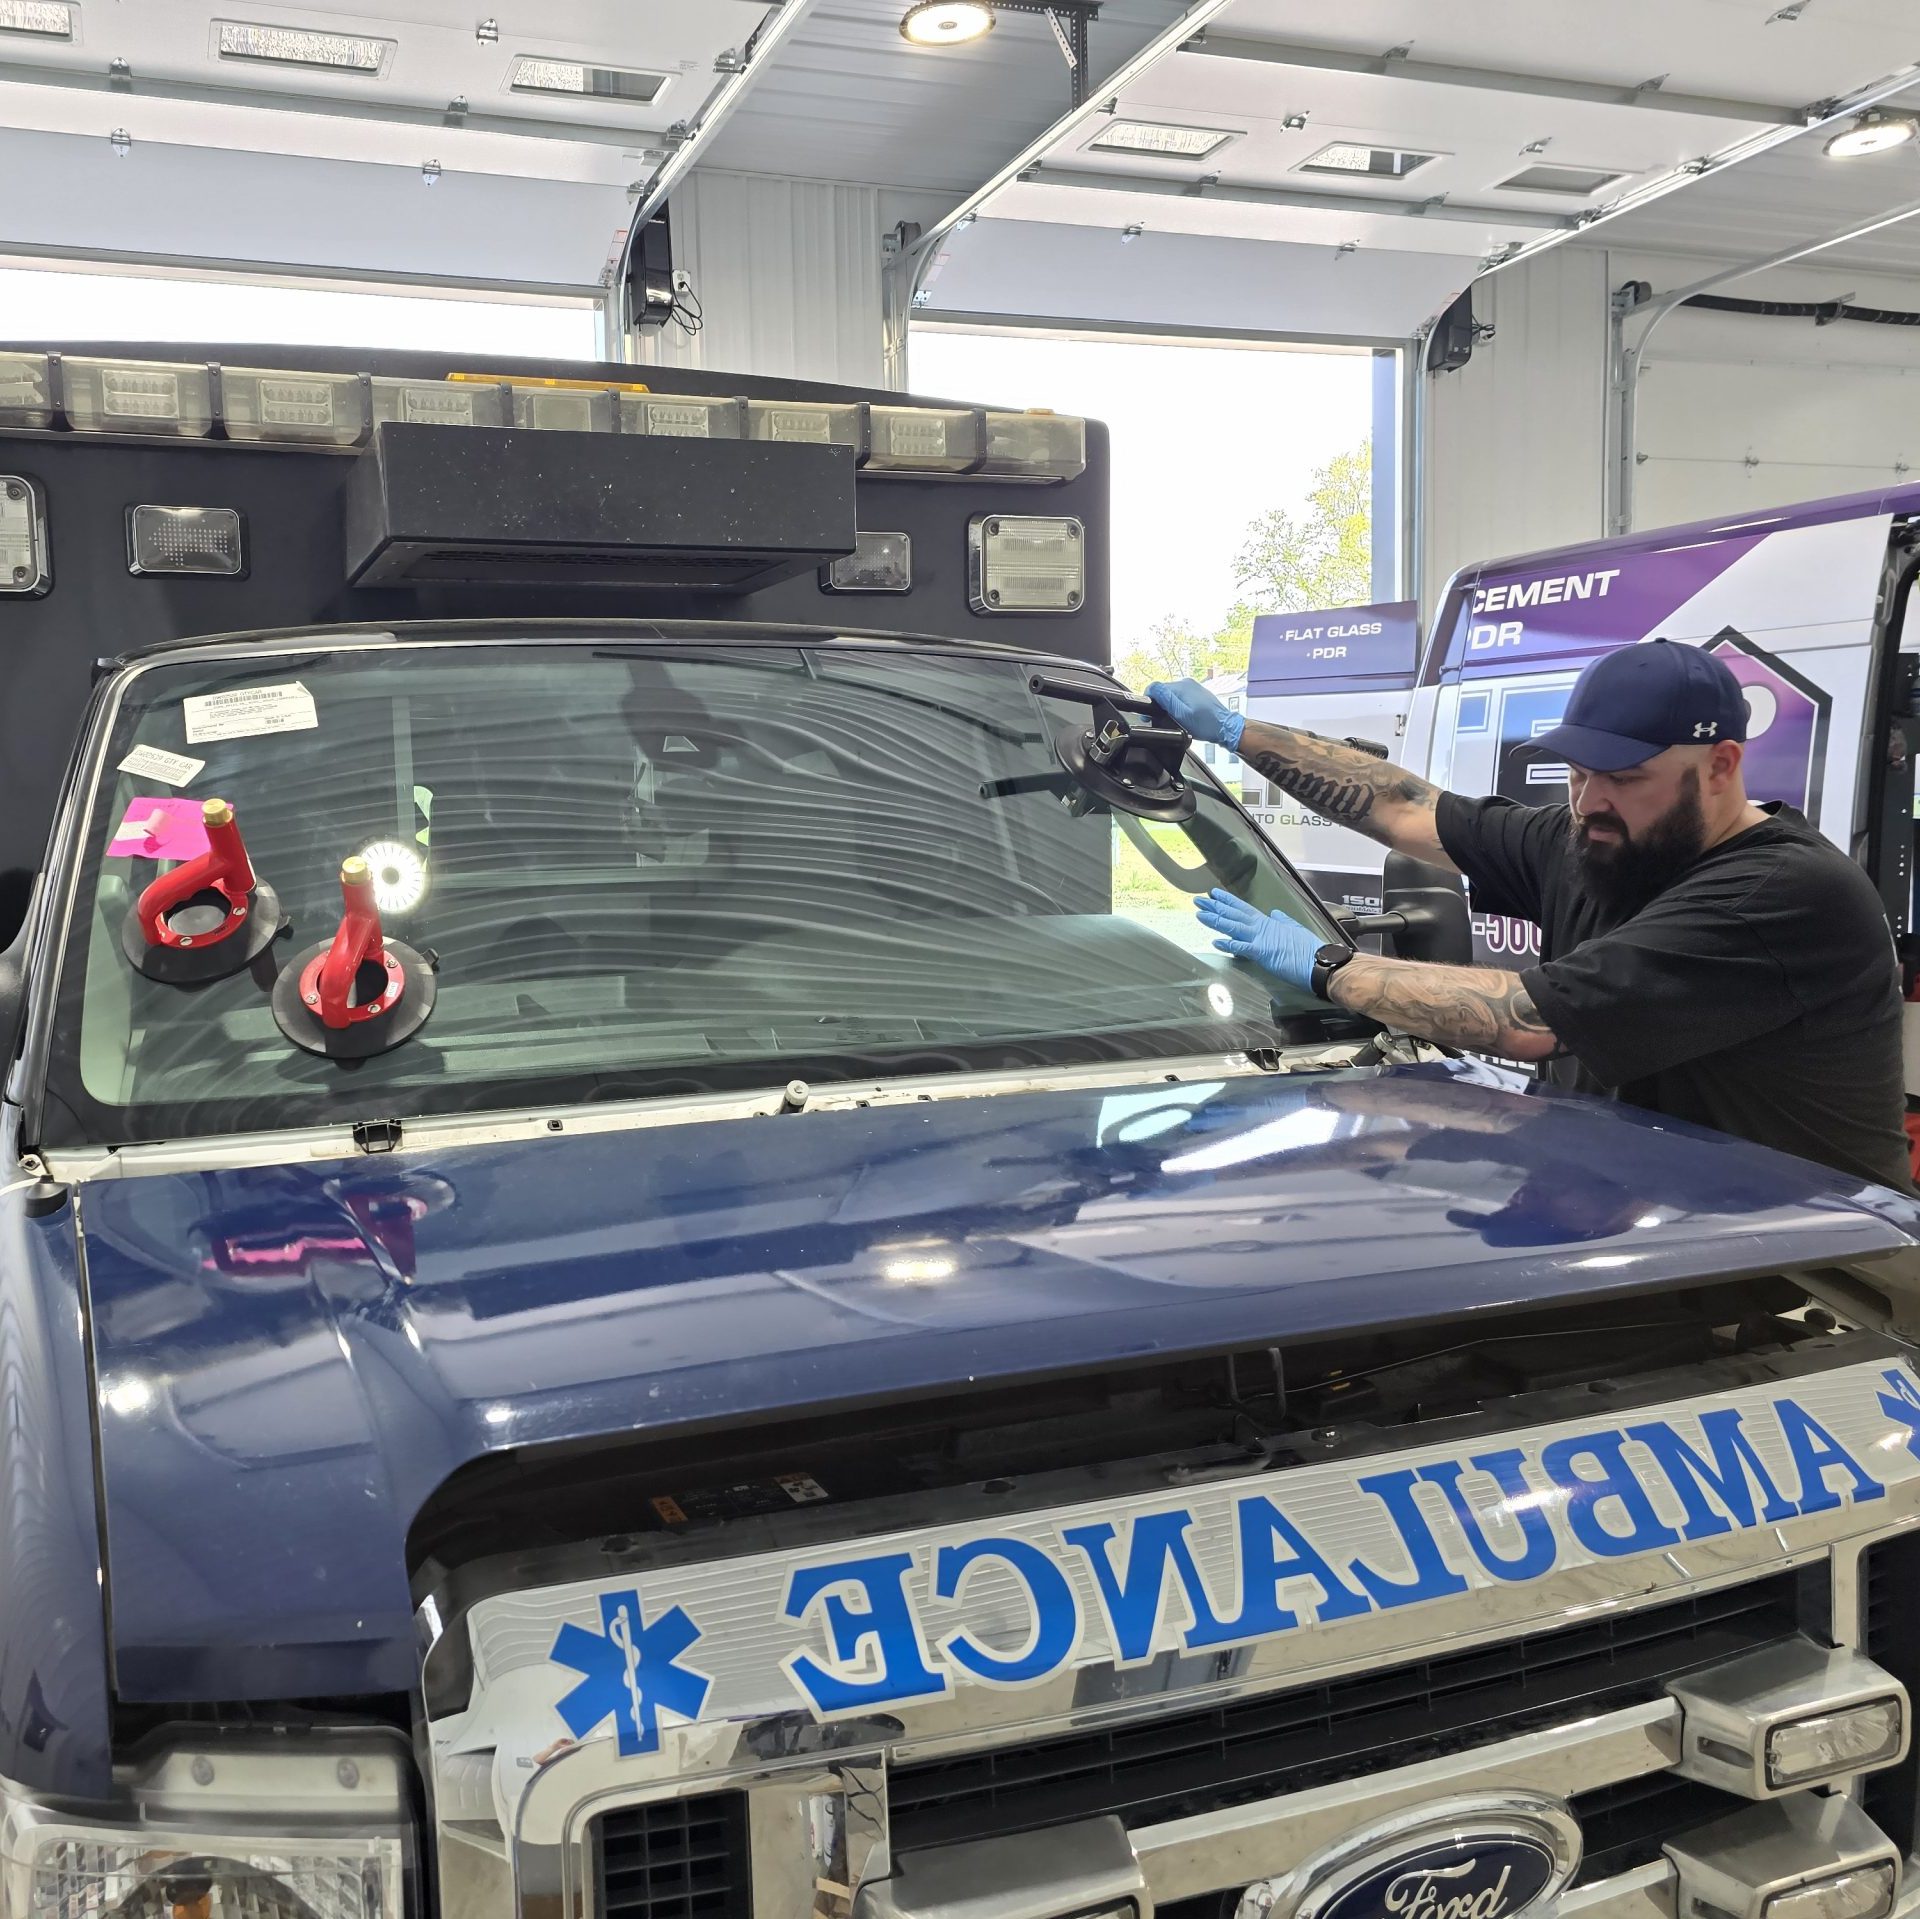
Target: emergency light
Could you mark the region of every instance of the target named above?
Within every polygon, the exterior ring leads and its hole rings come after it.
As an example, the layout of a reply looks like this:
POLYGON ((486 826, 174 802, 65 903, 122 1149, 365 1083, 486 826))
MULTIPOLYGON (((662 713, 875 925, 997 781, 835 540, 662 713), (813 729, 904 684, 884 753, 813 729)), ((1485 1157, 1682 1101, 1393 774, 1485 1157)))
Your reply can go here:
POLYGON ((861 467, 908 477, 989 477, 1016 482, 1055 483, 1073 480, 1087 468, 1085 420, 1047 412, 659 392, 646 384, 543 381, 460 374, 438 379, 25 353, 0 353, 0 430, 82 433, 132 439, 156 436, 350 451, 367 444, 377 426, 388 424, 527 429, 650 438, 759 440, 848 447, 861 467))

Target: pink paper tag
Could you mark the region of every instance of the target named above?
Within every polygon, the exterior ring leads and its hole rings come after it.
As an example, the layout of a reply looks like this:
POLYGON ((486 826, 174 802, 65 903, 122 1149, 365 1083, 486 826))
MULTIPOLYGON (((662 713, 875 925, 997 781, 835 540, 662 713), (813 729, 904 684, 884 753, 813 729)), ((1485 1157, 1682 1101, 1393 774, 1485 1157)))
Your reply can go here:
POLYGON ((108 848, 108 856, 157 858, 175 861, 189 860, 209 850, 201 800, 178 797, 136 797, 132 801, 108 848))

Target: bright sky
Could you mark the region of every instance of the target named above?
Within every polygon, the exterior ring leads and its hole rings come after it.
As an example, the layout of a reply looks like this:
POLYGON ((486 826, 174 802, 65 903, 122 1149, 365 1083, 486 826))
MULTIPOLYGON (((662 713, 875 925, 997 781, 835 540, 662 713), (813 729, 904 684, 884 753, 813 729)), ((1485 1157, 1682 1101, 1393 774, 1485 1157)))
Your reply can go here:
POLYGON ((1364 352, 1249 348, 955 332, 920 325, 910 338, 910 382, 913 392, 992 405, 1041 406, 1105 421, 1111 432, 1114 643, 1116 657, 1164 616, 1177 616, 1203 632, 1219 624, 1239 594, 1234 563, 1249 522, 1272 506, 1302 509, 1315 470, 1370 436, 1371 356, 1364 352))
POLYGON ((473 350, 542 358, 591 360, 596 357, 595 312, 586 305, 552 306, 421 295, 415 296, 35 269, 0 269, 0 338, 228 342, 473 350))

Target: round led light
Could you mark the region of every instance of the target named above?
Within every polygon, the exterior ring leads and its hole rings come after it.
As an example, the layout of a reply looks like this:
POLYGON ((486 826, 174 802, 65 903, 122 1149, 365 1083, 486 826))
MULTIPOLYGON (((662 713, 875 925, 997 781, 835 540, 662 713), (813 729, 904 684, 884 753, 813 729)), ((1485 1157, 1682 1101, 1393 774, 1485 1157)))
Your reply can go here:
POLYGON ((1920 126, 1915 116, 1870 109, 1861 114, 1852 126, 1833 136, 1825 144, 1824 151, 1827 156, 1842 159, 1864 156, 1888 150, 1913 140, 1920 126))
POLYGON ((983 0, 920 0, 919 4, 910 7, 901 22, 900 31, 907 40, 916 45, 939 46, 962 44, 981 38, 995 26, 995 17, 992 7, 983 0))
POLYGON ((417 851, 395 840, 370 843, 360 853, 371 873, 375 904, 382 913, 404 913, 419 905, 427 890, 427 874, 425 862, 417 851))

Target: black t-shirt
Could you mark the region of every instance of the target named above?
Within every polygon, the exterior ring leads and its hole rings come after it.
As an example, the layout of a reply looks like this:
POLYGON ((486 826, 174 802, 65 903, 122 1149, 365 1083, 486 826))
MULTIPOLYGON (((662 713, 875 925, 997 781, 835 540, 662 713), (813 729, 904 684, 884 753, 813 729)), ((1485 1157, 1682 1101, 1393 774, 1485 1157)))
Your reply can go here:
POLYGON ((1602 905, 1579 882, 1565 805, 1530 808, 1500 797, 1470 799, 1447 792, 1437 804, 1438 833, 1446 852, 1470 881, 1478 909, 1539 924, 1543 962, 1521 974, 1528 994, 1569 1055, 1544 1064, 1542 1077, 1772 1146, 1901 1191, 1913 1191, 1905 1133, 1901 995, 1891 932, 1867 875, 1790 807, 1768 807, 1769 819, 1712 848, 1674 884, 1636 912, 1602 905))

